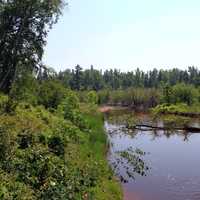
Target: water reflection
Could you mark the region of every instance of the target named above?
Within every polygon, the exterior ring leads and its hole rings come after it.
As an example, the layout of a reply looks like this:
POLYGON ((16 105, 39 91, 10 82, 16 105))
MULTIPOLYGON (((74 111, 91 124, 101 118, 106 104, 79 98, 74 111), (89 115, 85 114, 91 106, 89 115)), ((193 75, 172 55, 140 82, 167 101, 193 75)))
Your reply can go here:
POLYGON ((131 146, 125 147, 127 146, 125 146, 121 148, 117 145, 120 143, 116 143, 115 138, 116 140, 116 135, 119 140, 123 140, 124 136, 124 134, 132 139, 136 136, 135 131, 129 130, 122 124, 120 125, 113 124, 106 122, 105 123, 105 127, 109 135, 108 135, 110 143, 110 149, 109 160, 112 166, 117 177, 119 177, 121 182, 126 183, 130 181, 132 179, 134 180, 136 175, 145 176, 146 176, 149 169, 149 167, 145 161, 145 157, 148 153, 143 151, 141 148, 135 148, 131 146))
POLYGON ((146 176, 146 174, 149 169, 144 160, 144 156, 146 155, 146 152, 144 152, 140 149, 137 149, 139 148, 134 149, 131 147, 130 147, 127 149, 122 151, 114 152, 116 153, 112 155, 112 165, 116 174, 120 179, 121 182, 126 183, 131 179, 135 179, 135 174, 138 174, 142 176, 146 176))
MULTIPOLYGON (((110 151, 108 157, 116 173, 123 183, 125 195, 125 199, 130 200, 140 199, 141 200, 200 200, 200 175, 199 171, 200 165, 199 149, 200 141, 200 133, 191 133, 186 131, 170 130, 150 130, 146 131, 136 130, 130 130, 126 128, 127 120, 121 121, 112 116, 112 119, 106 116, 105 127, 108 133, 109 140, 111 144, 110 151)), ((148 116, 139 117, 140 123, 159 125, 159 126, 164 125, 165 122, 161 120, 156 122, 148 116)), ((198 122, 194 121, 192 122, 195 126, 199 126, 198 122)), ((124 118, 121 115, 120 113, 120 118, 124 118)))

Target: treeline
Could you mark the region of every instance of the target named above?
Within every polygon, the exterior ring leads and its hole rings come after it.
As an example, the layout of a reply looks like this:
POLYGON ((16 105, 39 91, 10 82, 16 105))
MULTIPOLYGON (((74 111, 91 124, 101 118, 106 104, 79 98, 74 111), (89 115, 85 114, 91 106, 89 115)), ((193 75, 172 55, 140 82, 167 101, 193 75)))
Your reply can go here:
MULTIPOLYGON (((138 69, 132 72, 121 72, 117 70, 108 70, 104 72, 97 70, 92 67, 89 69, 83 70, 78 64, 73 70, 68 69, 63 72, 56 73, 53 69, 42 69, 34 81, 39 82, 39 88, 43 87, 47 89, 52 84, 58 83, 67 88, 78 91, 81 100, 85 102, 87 92, 92 90, 97 92, 98 100, 95 101, 100 104, 104 104, 125 106, 129 106, 136 110, 147 110, 163 103, 172 104, 184 103, 189 106, 199 104, 200 100, 200 90, 199 86, 200 72, 196 67, 190 67, 186 70, 175 69, 167 70, 160 70, 154 69, 148 72, 144 72, 138 69), (44 82, 49 82, 46 86, 42 86, 44 82)), ((54 89, 49 89, 49 92, 42 92, 39 94, 51 94, 54 89)), ((34 91, 38 91, 41 89, 37 89, 34 91)))
MULTIPOLYGON (((128 72, 121 72, 116 69, 112 70, 112 69, 104 71, 95 69, 92 65, 90 69, 83 70, 78 64, 73 70, 68 69, 57 74, 53 73, 55 78, 61 81, 65 86, 75 90, 96 90, 96 91, 104 89, 110 89, 114 90, 121 89, 126 89, 132 87, 139 88, 137 87, 152 88, 158 88, 168 83, 171 86, 181 83, 190 84, 196 86, 200 86, 200 70, 194 67, 190 67, 186 70, 182 70, 176 68, 168 70, 160 70, 154 69, 150 71, 146 72, 142 71, 138 68, 134 71, 128 72)), ((45 75, 46 78, 46 72, 45 75)))

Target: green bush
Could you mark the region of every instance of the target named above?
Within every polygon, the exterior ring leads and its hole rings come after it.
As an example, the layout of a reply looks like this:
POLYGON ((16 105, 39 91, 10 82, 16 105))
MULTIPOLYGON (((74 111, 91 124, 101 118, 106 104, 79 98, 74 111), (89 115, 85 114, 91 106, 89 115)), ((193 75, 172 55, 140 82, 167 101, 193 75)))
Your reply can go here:
POLYGON ((91 91, 87 93, 87 102, 90 104, 97 104, 98 102, 98 96, 96 92, 95 91, 91 91))
POLYGON ((102 90, 98 91, 98 103, 100 104, 104 104, 108 103, 109 99, 109 90, 102 90))
POLYGON ((168 85, 166 85, 163 89, 163 98, 162 102, 165 103, 171 104, 184 103, 188 105, 192 105, 194 103, 199 102, 198 97, 199 97, 199 93, 198 89, 191 85, 187 85, 183 83, 178 83, 180 84, 177 84, 172 87, 168 85))
POLYGON ((38 83, 36 79, 32 74, 31 72, 21 72, 19 76, 16 79, 12 86, 9 96, 10 96, 12 100, 20 102, 25 102, 29 103, 33 105, 37 105, 38 101, 37 97, 38 95, 38 83))
POLYGON ((62 102, 65 97, 67 93, 67 89, 64 88, 62 84, 57 81, 51 80, 46 80, 48 81, 43 81, 40 85, 38 95, 38 103, 44 106, 46 107, 44 108, 51 108, 56 109, 58 105, 62 102))
POLYGON ((62 114, 64 118, 64 119, 72 121, 72 123, 79 127, 81 130, 89 128, 87 122, 82 115, 80 111, 80 109, 79 104, 80 106, 79 100, 75 93, 71 91, 70 93, 69 91, 66 97, 63 101, 58 107, 58 113, 62 114))
POLYGON ((8 96, 1 94, 0 95, 0 114, 4 113, 6 109, 9 99, 8 96))
POLYGON ((173 103, 186 103, 188 105, 192 105, 196 100, 197 102, 198 96, 198 92, 195 87, 191 85, 187 85, 182 83, 183 84, 178 84, 172 87, 174 88, 172 88, 173 94, 173 103))
MULTIPOLYGON (((106 137, 103 131, 103 125, 102 116, 95 111, 86 113, 81 110, 79 100, 74 92, 68 90, 66 96, 55 112, 50 112, 43 106, 34 106, 30 103, 18 102, 12 108, 12 112, 0 115, 0 177, 1 181, 0 186, 0 199, 34 200, 39 199, 53 200, 56 199, 69 199, 73 200, 82 199, 111 199, 120 199, 120 192, 119 185, 114 181, 112 172, 107 164, 105 155, 106 149, 106 137), (96 116, 87 116, 91 112, 96 116), (103 188, 107 188, 107 193, 103 192, 103 188), (108 188, 112 188, 111 192, 108 188)), ((87 109, 92 108, 89 105, 87 109)))

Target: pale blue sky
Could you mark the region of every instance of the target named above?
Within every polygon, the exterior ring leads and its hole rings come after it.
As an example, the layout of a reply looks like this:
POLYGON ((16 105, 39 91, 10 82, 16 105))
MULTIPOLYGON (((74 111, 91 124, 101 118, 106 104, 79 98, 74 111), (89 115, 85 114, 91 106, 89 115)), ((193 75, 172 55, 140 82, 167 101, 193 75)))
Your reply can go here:
POLYGON ((92 64, 99 69, 113 68, 115 67, 124 71, 133 70, 138 67, 144 70, 152 69, 153 67, 166 69, 174 67, 185 68, 189 65, 200 66, 200 0, 71 0, 68 7, 64 9, 64 14, 60 19, 59 23, 50 32, 44 58, 44 62, 48 65, 58 70, 74 67, 77 63, 87 69, 92 64))

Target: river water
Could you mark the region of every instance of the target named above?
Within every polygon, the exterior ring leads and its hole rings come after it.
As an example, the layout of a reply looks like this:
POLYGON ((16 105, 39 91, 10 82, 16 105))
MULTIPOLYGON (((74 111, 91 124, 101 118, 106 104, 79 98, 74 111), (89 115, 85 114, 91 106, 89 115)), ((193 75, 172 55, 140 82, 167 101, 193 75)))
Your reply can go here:
MULTIPOLYGON (((129 132, 121 123, 105 120, 105 128, 108 134, 110 145, 110 150, 108 156, 110 163, 115 171, 117 176, 121 179, 124 192, 124 200, 200 200, 200 133, 193 133, 177 131, 170 132, 166 131, 146 131, 140 130, 129 132), (141 163, 138 171, 123 158, 119 152, 125 152, 129 150, 131 149, 132 154, 137 154, 131 158, 133 158, 141 163), (128 175, 132 172, 132 176, 128 175), (141 166, 145 169, 140 168, 141 166)), ((158 124, 162 124, 161 119, 158 124)), ((196 122, 195 125, 199 125, 196 122)))

